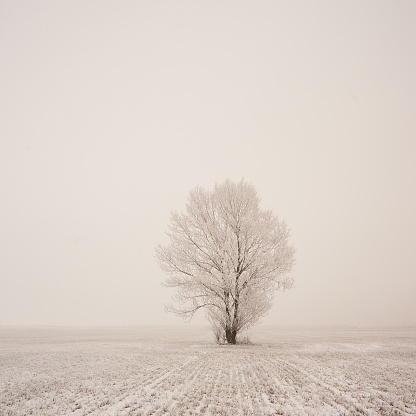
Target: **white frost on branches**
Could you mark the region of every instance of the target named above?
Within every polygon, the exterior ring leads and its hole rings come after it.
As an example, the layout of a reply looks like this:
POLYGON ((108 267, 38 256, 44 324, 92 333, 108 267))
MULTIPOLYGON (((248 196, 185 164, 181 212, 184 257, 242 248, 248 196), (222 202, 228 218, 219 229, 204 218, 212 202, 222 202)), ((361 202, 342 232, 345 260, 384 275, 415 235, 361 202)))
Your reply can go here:
POLYGON ((234 343, 236 336, 240 331, 253 325, 270 310, 275 289, 290 289, 294 281, 286 275, 292 270, 295 250, 289 243, 289 230, 284 221, 280 221, 271 211, 262 211, 259 206, 260 200, 254 187, 246 182, 233 183, 227 180, 224 184, 217 185, 211 192, 199 187, 190 192, 185 213, 172 212, 169 230, 170 243, 167 247, 159 245, 156 250, 156 256, 161 267, 168 275, 164 286, 176 288, 174 299, 179 306, 169 306, 169 310, 190 320, 197 310, 204 308, 214 330, 223 329, 228 342, 234 343))

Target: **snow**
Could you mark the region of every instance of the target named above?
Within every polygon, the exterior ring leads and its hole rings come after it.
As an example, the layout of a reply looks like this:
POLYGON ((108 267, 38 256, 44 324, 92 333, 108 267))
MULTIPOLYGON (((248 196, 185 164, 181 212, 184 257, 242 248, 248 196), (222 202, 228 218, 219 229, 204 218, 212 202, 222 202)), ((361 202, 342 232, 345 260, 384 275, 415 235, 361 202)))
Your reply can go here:
POLYGON ((257 328, 252 335, 253 345, 214 345, 209 328, 148 328, 111 329, 35 329, 29 330, 0 328, 0 416, 35 415, 237 415, 416 415, 416 329, 366 329, 324 328, 307 329, 257 328))

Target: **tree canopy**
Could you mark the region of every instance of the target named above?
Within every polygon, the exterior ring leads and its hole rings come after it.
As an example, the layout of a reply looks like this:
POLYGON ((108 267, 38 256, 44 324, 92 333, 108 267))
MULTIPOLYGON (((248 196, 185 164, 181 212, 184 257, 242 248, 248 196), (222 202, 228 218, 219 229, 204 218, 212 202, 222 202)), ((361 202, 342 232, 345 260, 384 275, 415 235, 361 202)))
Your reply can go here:
POLYGON ((221 184, 217 184, 211 192, 199 186, 190 192, 185 213, 172 212, 168 235, 171 243, 166 246, 159 245, 156 249, 156 254, 160 267, 168 275, 163 285, 177 289, 172 299, 176 302, 167 309, 185 318, 191 319, 197 310, 204 309, 218 339, 224 338, 229 343, 236 343, 238 334, 258 322, 271 308, 275 289, 291 289, 294 280, 288 275, 293 266, 295 250, 289 243, 289 227, 269 210, 260 210, 260 199, 254 186, 242 180, 236 184, 228 180, 221 184))

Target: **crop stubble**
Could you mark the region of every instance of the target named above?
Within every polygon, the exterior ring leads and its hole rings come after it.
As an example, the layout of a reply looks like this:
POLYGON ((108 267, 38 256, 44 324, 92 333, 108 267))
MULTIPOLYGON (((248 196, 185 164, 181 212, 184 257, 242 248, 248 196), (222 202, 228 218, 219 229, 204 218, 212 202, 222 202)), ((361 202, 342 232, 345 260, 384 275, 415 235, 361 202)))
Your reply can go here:
POLYGON ((217 346, 209 338, 209 329, 190 329, 186 331, 142 329, 77 330, 34 330, 0 329, 0 416, 30 415, 195 415, 412 415, 416 414, 416 333, 415 329, 387 330, 325 329, 287 330, 276 328, 259 328, 254 335, 255 345, 217 346))

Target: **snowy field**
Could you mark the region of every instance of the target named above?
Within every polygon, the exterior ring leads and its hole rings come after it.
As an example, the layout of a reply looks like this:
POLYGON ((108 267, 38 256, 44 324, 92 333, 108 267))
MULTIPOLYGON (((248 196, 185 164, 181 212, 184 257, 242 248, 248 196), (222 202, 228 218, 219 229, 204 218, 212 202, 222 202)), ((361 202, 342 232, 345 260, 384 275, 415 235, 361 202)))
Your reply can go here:
POLYGON ((63 329, 24 329, 0 328, 0 415, 203 415, 416 415, 416 329, 298 328, 261 327, 254 329, 251 338, 255 345, 221 346, 215 345, 209 328, 187 327, 185 328, 63 329))

